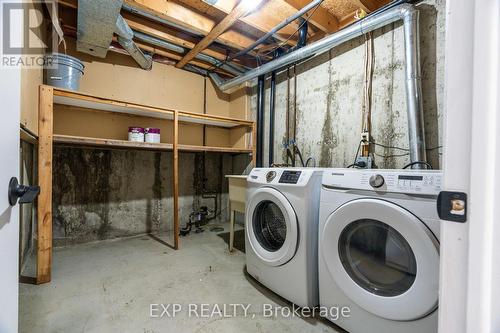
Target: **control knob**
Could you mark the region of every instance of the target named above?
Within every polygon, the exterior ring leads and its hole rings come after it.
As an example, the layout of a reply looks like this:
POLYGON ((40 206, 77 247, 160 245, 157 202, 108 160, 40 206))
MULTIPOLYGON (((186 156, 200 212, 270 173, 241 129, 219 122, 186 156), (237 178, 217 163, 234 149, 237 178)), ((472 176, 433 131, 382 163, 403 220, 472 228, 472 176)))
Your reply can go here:
POLYGON ((276 172, 275 171, 271 171, 266 174, 266 180, 269 184, 276 176, 276 172))
POLYGON ((375 174, 377 175, 372 175, 369 180, 369 184, 374 188, 379 188, 383 186, 385 182, 385 180, 383 176, 379 174, 375 174))

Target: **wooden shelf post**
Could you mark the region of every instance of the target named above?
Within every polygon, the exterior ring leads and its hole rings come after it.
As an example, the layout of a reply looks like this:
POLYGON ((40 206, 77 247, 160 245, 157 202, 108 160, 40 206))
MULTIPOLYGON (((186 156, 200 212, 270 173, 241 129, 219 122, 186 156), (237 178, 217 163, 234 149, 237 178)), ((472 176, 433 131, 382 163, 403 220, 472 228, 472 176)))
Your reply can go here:
POLYGON ((39 93, 39 113, 38 128, 39 135, 38 156, 38 171, 39 185, 41 189, 38 199, 38 205, 37 209, 38 217, 37 263, 37 269, 36 284, 49 283, 51 279, 52 251, 52 165, 53 143, 53 88, 46 86, 40 86, 39 93))

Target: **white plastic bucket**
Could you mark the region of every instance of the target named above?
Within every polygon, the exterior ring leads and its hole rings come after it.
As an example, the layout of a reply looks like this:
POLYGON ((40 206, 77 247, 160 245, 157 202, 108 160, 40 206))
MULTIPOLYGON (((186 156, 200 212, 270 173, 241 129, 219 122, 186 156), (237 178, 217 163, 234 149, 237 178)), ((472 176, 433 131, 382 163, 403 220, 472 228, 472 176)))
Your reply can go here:
POLYGON ((73 90, 79 90, 80 79, 84 73, 84 64, 78 59, 68 55, 57 53, 53 53, 45 56, 44 80, 45 84, 61 88, 73 90))

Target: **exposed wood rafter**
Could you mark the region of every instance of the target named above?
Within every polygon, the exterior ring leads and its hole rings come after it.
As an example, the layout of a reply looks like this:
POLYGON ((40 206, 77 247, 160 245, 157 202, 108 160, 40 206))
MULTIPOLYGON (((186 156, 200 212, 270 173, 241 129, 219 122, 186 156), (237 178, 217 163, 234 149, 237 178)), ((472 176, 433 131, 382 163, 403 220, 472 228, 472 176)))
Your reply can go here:
POLYGON ((374 11, 380 6, 376 1, 372 0, 350 0, 357 6, 358 6, 366 12, 368 13, 374 11))
POLYGON ((248 13, 248 6, 242 1, 218 24, 192 49, 177 63, 176 68, 182 68, 202 51, 212 44, 217 38, 227 30, 236 22, 243 16, 248 13))
MULTIPOLYGON (((329 33, 337 31, 339 26, 339 22, 337 18, 331 13, 326 9, 320 6, 315 10, 314 15, 310 18, 310 22, 326 33, 329 33)), ((306 6, 310 1, 308 0, 285 0, 287 3, 296 9, 299 10, 306 6)), ((312 14, 313 10, 311 10, 308 15, 312 14)))
MULTIPOLYGON (((292 14, 293 10, 290 6, 285 4, 282 0, 277 1, 269 1, 266 3, 262 4, 259 10, 249 13, 243 17, 240 18, 240 22, 247 26, 251 27, 264 34, 280 23, 285 15, 292 14), (281 9, 279 15, 276 15, 276 8, 280 8, 281 9), (282 1, 286 6, 286 8, 281 8, 282 1)), ((205 4, 205 6, 211 8, 211 11, 206 10, 207 13, 212 12, 215 10, 227 16, 238 4, 240 0, 219 0, 210 6, 205 4)), ((287 39, 290 45, 295 45, 295 41, 293 38, 289 40, 289 36, 295 32, 297 26, 293 23, 282 29, 273 36, 280 41, 286 41, 287 39)), ((193 8, 201 8, 200 0, 182 0, 182 2, 193 8)))
MULTIPOLYGON (((175 2, 169 1, 141 0, 125 0, 125 3, 132 7, 142 10, 156 16, 173 22, 179 25, 195 31, 204 36, 208 35, 211 31, 216 26, 216 22, 212 19, 196 11, 175 2)), ((242 49, 253 43, 253 39, 239 32, 231 30, 227 30, 217 38, 217 41, 224 45, 238 49, 242 49)))
MULTIPOLYGON (((135 37, 136 44, 145 51, 153 52, 177 63, 176 67, 182 68, 189 63, 202 68, 213 68, 212 64, 195 58, 198 54, 202 53, 222 61, 235 51, 245 49, 261 36, 268 32, 281 22, 309 4, 313 0, 264 0, 257 9, 249 12, 241 0, 218 0, 211 5, 203 0, 124 0, 125 4, 140 11, 175 24, 164 24, 138 13, 122 10, 122 15, 132 29, 153 37, 185 48, 185 53, 178 49, 173 53, 170 47, 151 41, 152 45, 135 37)), ((324 0, 318 7, 305 14, 310 23, 308 37, 309 42, 317 41, 327 34, 334 33, 357 20, 356 14, 360 9, 370 13, 387 4, 392 0, 324 0)), ((284 41, 291 46, 296 45, 298 22, 294 21, 274 34, 274 38, 259 46, 246 57, 233 60, 241 65, 251 68, 257 65, 252 57, 266 49, 274 47, 284 41)), ((75 36, 76 11, 78 4, 78 0, 56 0, 61 6, 60 12, 64 14, 63 26, 70 31, 70 36, 75 36)), ((216 69, 224 74, 229 74, 220 68, 216 69)))

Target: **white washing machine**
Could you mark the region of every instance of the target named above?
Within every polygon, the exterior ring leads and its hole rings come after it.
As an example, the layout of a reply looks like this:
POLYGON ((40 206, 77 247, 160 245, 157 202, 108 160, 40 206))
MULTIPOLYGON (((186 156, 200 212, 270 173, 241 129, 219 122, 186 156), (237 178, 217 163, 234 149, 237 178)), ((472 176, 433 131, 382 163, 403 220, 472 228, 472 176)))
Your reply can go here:
POLYGON ((248 178, 245 236, 247 272, 262 284, 280 296, 302 307, 313 307, 318 305, 317 245, 319 207, 322 170, 310 168, 293 168, 289 169, 275 168, 257 168, 252 170, 248 178))
POLYGON ((438 315, 439 247, 439 218, 437 214, 436 199, 441 189, 442 173, 438 171, 414 170, 372 170, 333 169, 324 171, 322 182, 319 235, 319 277, 320 305, 327 308, 349 306, 349 315, 329 319, 339 326, 352 333, 390 333, 394 332, 417 333, 437 332, 438 315))

